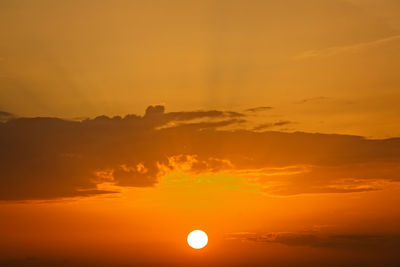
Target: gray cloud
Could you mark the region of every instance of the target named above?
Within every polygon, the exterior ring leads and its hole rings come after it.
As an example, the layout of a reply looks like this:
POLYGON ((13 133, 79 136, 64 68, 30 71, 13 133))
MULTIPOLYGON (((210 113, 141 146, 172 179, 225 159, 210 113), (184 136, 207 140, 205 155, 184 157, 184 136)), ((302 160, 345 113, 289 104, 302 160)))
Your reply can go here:
POLYGON ((330 47, 322 49, 316 50, 312 50, 306 51, 293 58, 296 60, 300 60, 318 57, 326 57, 344 53, 352 53, 357 52, 361 50, 376 47, 392 42, 400 40, 400 35, 395 35, 387 37, 366 42, 362 42, 354 44, 339 46, 330 47))

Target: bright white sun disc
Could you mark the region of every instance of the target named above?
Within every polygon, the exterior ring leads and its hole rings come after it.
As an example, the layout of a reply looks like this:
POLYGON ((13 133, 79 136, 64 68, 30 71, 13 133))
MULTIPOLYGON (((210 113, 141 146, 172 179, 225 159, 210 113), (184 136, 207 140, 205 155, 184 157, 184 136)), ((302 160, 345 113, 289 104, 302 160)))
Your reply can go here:
POLYGON ((196 249, 200 249, 206 246, 208 242, 208 238, 207 234, 203 231, 199 230, 194 230, 188 235, 187 240, 188 244, 193 248, 196 249))

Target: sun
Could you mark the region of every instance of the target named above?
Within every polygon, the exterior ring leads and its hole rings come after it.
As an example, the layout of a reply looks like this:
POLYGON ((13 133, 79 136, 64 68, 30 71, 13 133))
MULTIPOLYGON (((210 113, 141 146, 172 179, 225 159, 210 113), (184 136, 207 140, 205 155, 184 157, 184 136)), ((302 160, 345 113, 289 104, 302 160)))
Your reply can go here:
POLYGON ((204 231, 200 230, 195 230, 191 232, 190 232, 187 238, 187 241, 190 246, 195 249, 200 249, 206 246, 208 242, 208 237, 206 233, 204 231))

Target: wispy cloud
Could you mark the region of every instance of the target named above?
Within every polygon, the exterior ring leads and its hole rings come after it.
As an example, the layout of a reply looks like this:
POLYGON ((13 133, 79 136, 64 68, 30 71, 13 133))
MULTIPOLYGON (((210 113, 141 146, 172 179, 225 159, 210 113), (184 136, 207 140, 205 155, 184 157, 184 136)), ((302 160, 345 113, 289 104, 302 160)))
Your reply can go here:
POLYGON ((252 129, 255 131, 259 131, 271 128, 276 127, 287 125, 293 123, 290 121, 279 121, 271 123, 266 123, 259 125, 252 129))
POLYGON ((261 112, 268 111, 274 108, 270 106, 259 106, 261 107, 257 107, 246 109, 245 112, 251 112, 255 113, 256 112, 261 112))
POLYGON ((373 48, 387 43, 396 41, 400 40, 400 35, 396 35, 388 37, 379 39, 367 42, 363 42, 350 45, 338 46, 315 50, 310 50, 305 52, 298 55, 293 58, 295 60, 299 60, 318 57, 327 57, 343 53, 352 53, 357 52, 363 49, 373 48))
POLYGON ((322 101, 332 99, 329 97, 322 96, 318 97, 315 97, 303 99, 299 101, 293 103, 297 104, 301 104, 317 101, 322 101))

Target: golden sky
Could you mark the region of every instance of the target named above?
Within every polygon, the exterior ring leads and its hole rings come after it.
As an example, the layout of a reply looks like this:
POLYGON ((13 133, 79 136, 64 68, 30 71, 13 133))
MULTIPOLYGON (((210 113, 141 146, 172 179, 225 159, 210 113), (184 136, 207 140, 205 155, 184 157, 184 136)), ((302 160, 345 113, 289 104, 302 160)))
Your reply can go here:
POLYGON ((396 0, 211 0, 97 1, 0 0, 0 266, 383 266, 400 264, 397 251, 400 245, 400 95, 400 2, 396 0), (207 232, 210 244, 196 252, 186 242, 187 233, 199 228, 207 232))

